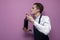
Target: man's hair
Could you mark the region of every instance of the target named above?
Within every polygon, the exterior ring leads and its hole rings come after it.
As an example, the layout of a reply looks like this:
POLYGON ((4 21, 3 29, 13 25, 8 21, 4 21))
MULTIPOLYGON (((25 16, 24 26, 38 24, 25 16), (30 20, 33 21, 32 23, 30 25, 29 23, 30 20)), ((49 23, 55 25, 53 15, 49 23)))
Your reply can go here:
POLYGON ((42 4, 40 3, 35 3, 32 5, 36 5, 37 9, 41 10, 40 11, 40 13, 42 13, 44 8, 42 4))

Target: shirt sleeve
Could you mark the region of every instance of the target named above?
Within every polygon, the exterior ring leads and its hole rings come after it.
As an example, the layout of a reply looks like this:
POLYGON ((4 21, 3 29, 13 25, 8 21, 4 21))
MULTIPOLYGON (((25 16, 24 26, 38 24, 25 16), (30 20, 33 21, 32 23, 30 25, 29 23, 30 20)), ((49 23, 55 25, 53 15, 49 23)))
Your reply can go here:
POLYGON ((34 21, 34 24, 35 26, 38 30, 46 35, 49 34, 50 30, 51 30, 51 26, 49 17, 47 15, 44 20, 44 24, 43 22, 44 25, 37 23, 39 22, 34 21))

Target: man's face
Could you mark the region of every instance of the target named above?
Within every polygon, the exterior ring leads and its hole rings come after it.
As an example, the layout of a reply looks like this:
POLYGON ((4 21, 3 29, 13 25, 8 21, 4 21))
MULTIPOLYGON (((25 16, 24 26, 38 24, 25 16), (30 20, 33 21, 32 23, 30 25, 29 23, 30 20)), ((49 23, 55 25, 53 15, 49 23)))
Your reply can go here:
POLYGON ((33 5, 31 9, 31 14, 33 14, 33 15, 39 12, 39 9, 36 8, 36 5, 33 5))

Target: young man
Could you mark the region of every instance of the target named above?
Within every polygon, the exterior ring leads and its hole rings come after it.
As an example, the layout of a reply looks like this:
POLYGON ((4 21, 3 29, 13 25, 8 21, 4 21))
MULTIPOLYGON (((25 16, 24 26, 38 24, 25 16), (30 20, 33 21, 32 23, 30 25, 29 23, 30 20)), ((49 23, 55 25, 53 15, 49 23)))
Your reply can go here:
MULTIPOLYGON (((42 4, 40 3, 34 3, 31 10, 32 15, 33 15, 37 18, 34 20, 32 16, 28 14, 26 15, 28 20, 29 21, 33 24, 34 36, 34 40, 49 40, 48 34, 50 33, 51 27, 50 20, 48 16, 43 16, 42 13, 44 8, 42 4)), ((28 31, 27 29, 26 31, 28 31)))

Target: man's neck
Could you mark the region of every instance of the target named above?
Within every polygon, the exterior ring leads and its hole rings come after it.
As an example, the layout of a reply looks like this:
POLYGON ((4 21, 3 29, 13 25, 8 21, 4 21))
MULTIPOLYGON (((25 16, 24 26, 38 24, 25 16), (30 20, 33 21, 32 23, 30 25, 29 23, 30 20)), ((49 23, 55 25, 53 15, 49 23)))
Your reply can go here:
POLYGON ((35 16, 36 18, 41 15, 40 13, 36 13, 35 16))

